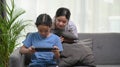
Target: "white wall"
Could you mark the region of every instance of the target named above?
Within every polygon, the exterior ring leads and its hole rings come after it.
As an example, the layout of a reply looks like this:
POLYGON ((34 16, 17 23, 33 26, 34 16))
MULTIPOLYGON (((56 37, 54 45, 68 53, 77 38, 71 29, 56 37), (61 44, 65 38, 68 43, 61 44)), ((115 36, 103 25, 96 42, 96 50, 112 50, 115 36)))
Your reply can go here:
MULTIPOLYGON (((82 32, 87 33, 85 32, 90 33, 94 33, 98 32, 96 33, 107 32, 116 32, 120 33, 120 20, 118 19, 116 19, 116 16, 120 16, 120 0, 15 0, 16 7, 18 8, 18 7, 23 9, 27 12, 22 16, 20 17, 24 19, 27 20, 25 19, 33 20, 32 22, 28 22, 32 25, 25 28, 27 29, 22 33, 25 33, 37 31, 35 26, 34 24, 37 16, 42 13, 46 13, 50 15, 53 18, 57 9, 60 7, 66 7, 70 9, 72 16, 71 14, 71 19, 76 25, 79 33, 84 33, 82 32), (112 19, 110 18, 111 16, 115 18, 113 19, 112 17, 112 19)), ((7 0, 8 4, 10 0, 7 0)), ((21 40, 22 41, 24 38, 21 39, 21 40)))
MULTIPOLYGON (((110 23, 111 23, 109 17, 114 16, 120 16, 120 0, 15 0, 16 7, 18 7, 24 9, 26 12, 21 18, 33 20, 33 22, 30 22, 31 26, 29 26, 26 30, 26 32, 32 32, 37 31, 35 26, 34 23, 36 19, 37 16, 42 13, 46 13, 50 15, 53 18, 57 9, 60 7, 65 7, 69 8, 72 14, 71 16, 71 20, 76 24, 78 31, 79 32, 88 32, 92 33, 97 32, 113 32, 115 31, 111 30, 110 23)), ((8 4, 10 0, 7 0, 8 4)), ((120 28, 118 31, 120 32, 120 28)), ((118 22, 120 22, 119 20, 118 22)))

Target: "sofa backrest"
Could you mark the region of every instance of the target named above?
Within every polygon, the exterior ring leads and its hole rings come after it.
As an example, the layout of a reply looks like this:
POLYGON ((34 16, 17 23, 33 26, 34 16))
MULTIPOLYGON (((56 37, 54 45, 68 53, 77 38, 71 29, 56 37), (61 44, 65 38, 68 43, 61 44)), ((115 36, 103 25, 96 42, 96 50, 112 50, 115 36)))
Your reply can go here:
POLYGON ((78 35, 80 40, 87 39, 92 39, 93 43, 92 48, 93 48, 93 52, 95 56, 95 60, 96 64, 97 64, 100 65, 98 64, 108 65, 112 65, 117 64, 115 65, 120 65, 120 51, 119 53, 120 49, 120 33, 79 33, 78 35))

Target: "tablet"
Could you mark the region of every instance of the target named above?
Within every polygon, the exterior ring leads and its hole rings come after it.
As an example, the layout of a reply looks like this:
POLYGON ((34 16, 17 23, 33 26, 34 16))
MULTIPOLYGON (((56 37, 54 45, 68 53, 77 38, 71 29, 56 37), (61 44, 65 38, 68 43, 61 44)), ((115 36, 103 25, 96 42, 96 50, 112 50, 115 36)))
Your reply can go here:
POLYGON ((37 47, 34 49, 38 52, 51 52, 52 50, 56 50, 56 48, 44 47, 37 47))

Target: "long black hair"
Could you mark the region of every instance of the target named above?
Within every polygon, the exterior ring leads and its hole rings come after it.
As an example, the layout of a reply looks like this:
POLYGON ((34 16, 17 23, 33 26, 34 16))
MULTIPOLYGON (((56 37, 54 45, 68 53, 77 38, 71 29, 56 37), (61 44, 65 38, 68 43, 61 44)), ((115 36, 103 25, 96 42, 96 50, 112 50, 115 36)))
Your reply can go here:
POLYGON ((67 19, 68 21, 70 18, 70 14, 71 16, 70 10, 67 8, 62 7, 58 9, 57 9, 56 13, 55 18, 61 16, 65 16, 67 19))
POLYGON ((40 25, 45 25, 51 27, 52 25, 52 21, 51 17, 47 14, 41 14, 37 17, 35 25, 38 27, 40 25))

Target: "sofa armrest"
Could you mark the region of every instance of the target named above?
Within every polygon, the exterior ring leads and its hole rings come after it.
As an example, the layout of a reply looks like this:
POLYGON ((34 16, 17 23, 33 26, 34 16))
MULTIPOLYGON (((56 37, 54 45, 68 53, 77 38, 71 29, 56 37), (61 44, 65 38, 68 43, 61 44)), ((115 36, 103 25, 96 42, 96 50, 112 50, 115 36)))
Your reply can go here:
POLYGON ((23 55, 19 53, 20 47, 16 49, 11 53, 11 54, 9 58, 9 63, 10 67, 24 67, 24 55, 23 55))

